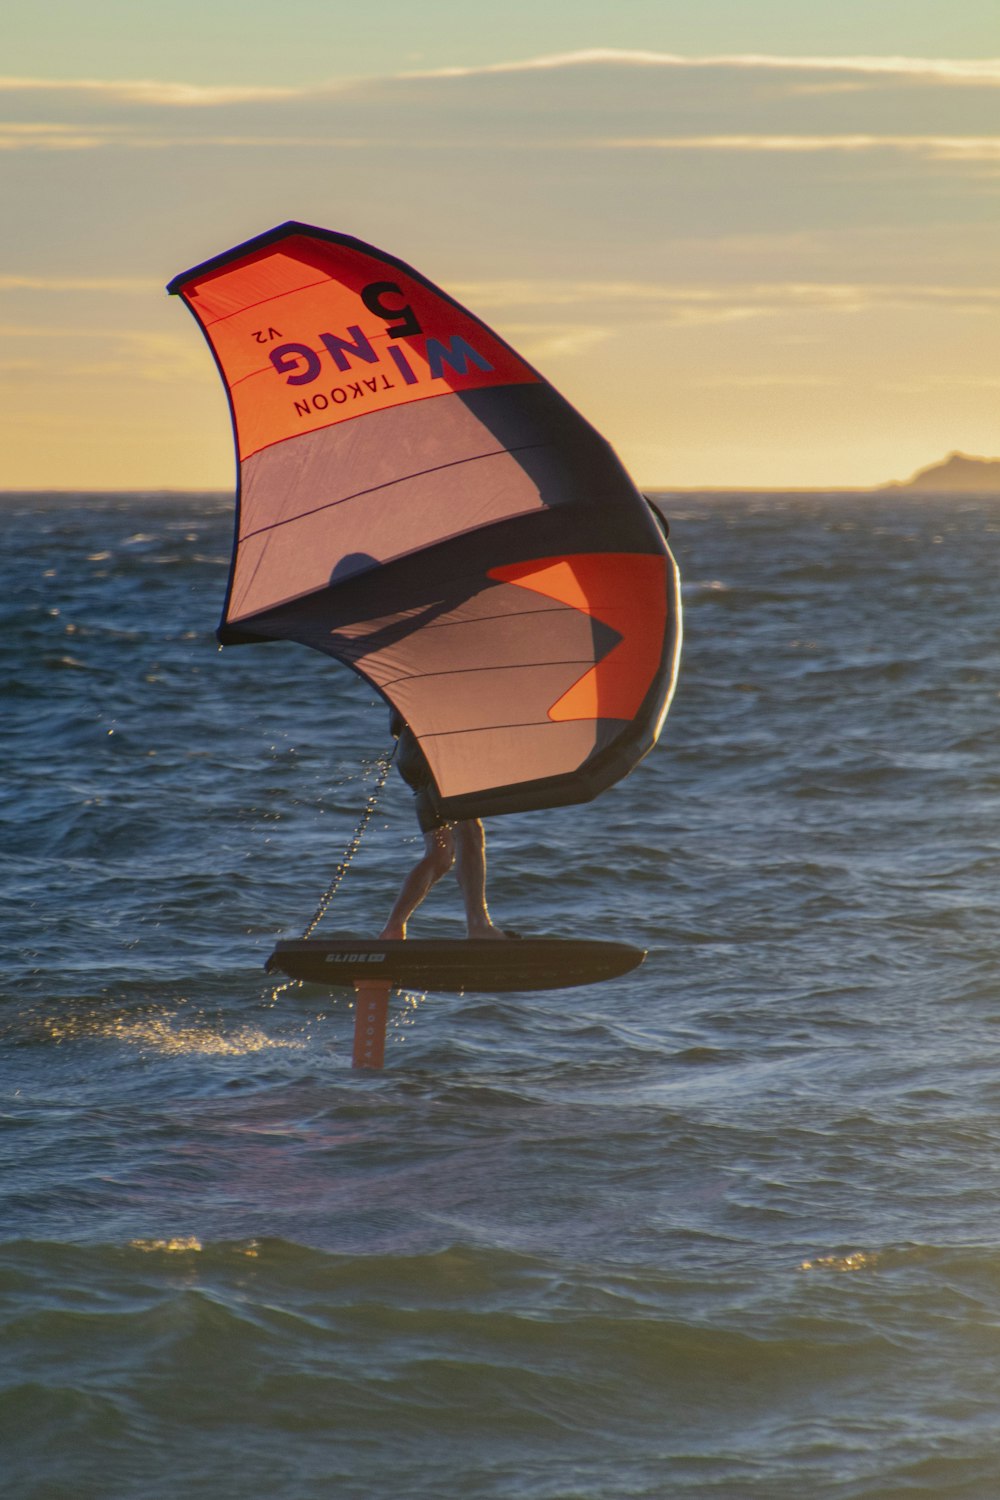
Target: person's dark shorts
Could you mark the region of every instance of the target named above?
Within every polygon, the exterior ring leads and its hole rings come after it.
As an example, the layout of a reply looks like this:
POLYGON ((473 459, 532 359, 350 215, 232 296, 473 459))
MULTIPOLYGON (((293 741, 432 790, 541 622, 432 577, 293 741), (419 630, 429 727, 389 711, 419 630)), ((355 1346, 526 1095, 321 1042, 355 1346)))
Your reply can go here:
POLYGON ((399 734, 395 760, 400 775, 414 793, 417 817, 421 830, 426 833, 446 825, 447 821, 438 811, 433 796, 433 778, 426 758, 409 727, 405 725, 399 734))

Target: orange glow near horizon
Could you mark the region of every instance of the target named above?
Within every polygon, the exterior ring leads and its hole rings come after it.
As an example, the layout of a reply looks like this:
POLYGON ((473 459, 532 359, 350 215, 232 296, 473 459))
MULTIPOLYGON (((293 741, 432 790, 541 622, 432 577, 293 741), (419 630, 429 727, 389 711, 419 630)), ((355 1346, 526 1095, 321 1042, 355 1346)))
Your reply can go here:
POLYGON ((236 468, 226 399, 203 344, 163 285, 179 271, 290 218, 316 223, 372 243, 411 264, 486 322, 608 438, 638 483, 649 488, 853 488, 900 480, 956 450, 987 457, 1000 453, 1000 294, 997 290, 1000 66, 906 52, 900 36, 885 55, 778 57, 759 52, 679 57, 650 50, 568 50, 489 66, 400 72, 323 86, 242 89, 117 80, 1 78, 0 169, 9 230, 0 262, 0 489, 232 489, 236 468))

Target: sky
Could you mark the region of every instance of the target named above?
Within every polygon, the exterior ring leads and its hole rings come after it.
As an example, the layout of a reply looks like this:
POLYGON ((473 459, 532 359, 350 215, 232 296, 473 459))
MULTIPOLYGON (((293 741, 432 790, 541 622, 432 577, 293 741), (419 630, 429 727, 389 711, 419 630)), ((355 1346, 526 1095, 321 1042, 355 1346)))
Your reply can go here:
POLYGON ((488 322, 538 368, 609 438, 642 487, 860 487, 901 478, 953 451, 1000 455, 1000 13, 995 0, 841 0, 835 8, 800 0, 511 0, 493 9, 457 0, 281 0, 30 0, 5 0, 0 12, 0 190, 5 208, 0 260, 0 489, 229 489, 235 468, 226 401, 209 352, 185 307, 163 289, 174 275, 288 218, 354 234, 409 262, 488 322))

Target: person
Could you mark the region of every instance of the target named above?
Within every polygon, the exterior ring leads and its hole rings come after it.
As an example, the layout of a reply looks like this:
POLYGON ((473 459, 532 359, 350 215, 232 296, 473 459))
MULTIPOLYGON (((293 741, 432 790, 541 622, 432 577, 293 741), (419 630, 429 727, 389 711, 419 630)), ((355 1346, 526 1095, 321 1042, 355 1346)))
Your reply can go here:
POLYGON ((464 904, 468 936, 474 938, 501 939, 517 935, 495 926, 488 912, 485 893, 486 879, 485 834, 479 818, 449 822, 439 819, 429 794, 433 779, 426 757, 409 726, 398 712, 393 709, 389 728, 397 741, 396 762, 400 775, 415 794, 418 816, 425 843, 425 853, 405 878, 379 938, 385 940, 406 939, 407 922, 437 882, 454 867, 464 904))

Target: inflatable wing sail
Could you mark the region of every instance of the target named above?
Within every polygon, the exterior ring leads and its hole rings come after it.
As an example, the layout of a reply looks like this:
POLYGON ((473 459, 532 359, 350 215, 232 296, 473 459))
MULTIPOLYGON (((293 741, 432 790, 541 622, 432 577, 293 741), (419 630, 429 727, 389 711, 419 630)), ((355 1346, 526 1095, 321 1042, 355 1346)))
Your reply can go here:
POLYGON ((627 773, 655 743, 673 690, 680 636, 677 572, 655 517, 604 441, 548 383, 488 327, 408 265, 352 237, 289 222, 173 279, 168 290, 181 295, 207 335, 229 395, 240 473, 234 553, 219 638, 225 644, 283 638, 304 643, 350 665, 408 720, 433 770, 438 810, 451 819, 587 801, 627 773))

